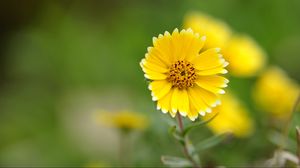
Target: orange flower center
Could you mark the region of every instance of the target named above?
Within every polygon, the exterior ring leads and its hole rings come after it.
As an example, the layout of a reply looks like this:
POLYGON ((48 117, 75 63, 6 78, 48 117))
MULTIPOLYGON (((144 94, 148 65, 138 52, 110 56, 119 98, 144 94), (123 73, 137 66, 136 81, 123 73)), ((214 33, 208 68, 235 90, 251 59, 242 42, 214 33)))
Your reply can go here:
POLYGON ((195 72, 195 69, 192 64, 186 61, 182 60, 178 61, 177 60, 174 64, 173 63, 169 69, 169 72, 167 80, 172 83, 173 87, 176 87, 180 89, 186 89, 193 86, 195 82, 197 76, 195 72))

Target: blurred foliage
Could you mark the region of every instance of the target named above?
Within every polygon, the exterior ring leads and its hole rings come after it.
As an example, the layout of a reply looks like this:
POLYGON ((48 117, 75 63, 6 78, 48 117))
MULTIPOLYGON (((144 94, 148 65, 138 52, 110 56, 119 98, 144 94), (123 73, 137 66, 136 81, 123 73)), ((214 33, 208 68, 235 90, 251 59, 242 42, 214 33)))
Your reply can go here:
MULTIPOLYGON (((256 0, 252 1, 236 0, 213 0, 209 1, 201 0, 149 0, 141 1, 137 0, 71 1, 28 1, 28 4, 20 7, 16 1, 8 1, 1 3, 1 25, 5 24, 9 29, 1 29, 1 34, 6 34, 1 41, 5 47, 1 47, 1 63, 0 104, 0 166, 83 166, 98 163, 105 165, 117 165, 117 143, 104 138, 116 137, 114 130, 103 128, 96 124, 92 124, 91 112, 96 109, 109 107, 122 110, 126 108, 143 113, 149 117, 151 124, 147 130, 130 135, 131 145, 131 164, 138 166, 161 166, 160 155, 170 155, 181 156, 179 146, 173 138, 167 134, 168 126, 164 119, 170 117, 155 110, 155 105, 151 101, 139 63, 140 59, 144 56, 147 46, 151 45, 151 37, 156 36, 166 30, 171 31, 176 27, 181 28, 184 15, 190 11, 201 11, 224 20, 238 32, 249 34, 266 50, 270 64, 275 64, 281 66, 293 78, 299 82, 300 26, 299 0, 268 0, 264 1, 256 0), (11 30, 9 25, 17 18, 27 12, 32 12, 11 30), (97 143, 89 139, 94 136, 98 136, 97 143), (81 125, 85 129, 76 129, 81 125), (35 9, 31 11, 22 8, 35 9), (105 146, 112 147, 106 150, 105 146), (6 8, 11 10, 2 10, 6 8)), ((254 120, 256 129, 252 137, 241 139, 231 139, 200 153, 202 160, 206 161, 204 165, 247 166, 271 157, 276 147, 268 138, 270 130, 280 131, 280 128, 274 127, 270 118, 252 103, 251 89, 257 78, 253 77, 248 79, 230 78, 229 88, 240 98, 249 109, 250 115, 254 120)), ((192 140, 198 140, 205 139, 213 134, 206 128, 202 127, 192 130, 192 140)), ((290 126, 290 138, 295 140, 295 125, 300 123, 300 115, 298 111, 294 117, 290 126)), ((291 146, 290 149, 296 151, 296 147, 291 146)))

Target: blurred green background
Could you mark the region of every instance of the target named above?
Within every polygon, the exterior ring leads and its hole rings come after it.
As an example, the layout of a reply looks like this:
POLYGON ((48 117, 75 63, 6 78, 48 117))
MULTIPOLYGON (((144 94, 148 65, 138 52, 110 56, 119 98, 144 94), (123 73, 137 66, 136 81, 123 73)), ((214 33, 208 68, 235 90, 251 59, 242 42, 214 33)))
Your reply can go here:
MULTIPOLYGON (((300 0, 255 0, 251 1, 241 0, 168 0, 61 0, 45 1, 33 0, 2 0, 0 4, 0 139, 0 166, 76 166, 103 165, 112 166, 118 164, 118 134, 115 130, 101 127, 94 119, 97 109, 114 110, 127 109, 146 114, 151 122, 147 131, 136 133, 129 137, 131 145, 130 158, 131 165, 140 166, 161 166, 160 156, 164 154, 182 156, 179 146, 167 132, 168 126, 164 120, 169 117, 156 110, 139 64, 152 40, 152 36, 181 27, 185 14, 190 11, 201 11, 221 19, 228 23, 235 31, 251 35, 267 52, 269 64, 279 65, 293 78, 299 81, 300 43, 300 0)), ((229 86, 250 110, 256 126, 256 130, 253 136, 243 139, 236 139, 222 144, 200 154, 208 164, 232 166, 249 165, 272 156, 275 146, 269 141, 266 133, 268 127, 267 116, 259 112, 252 103, 250 91, 255 78, 241 79, 232 78, 229 86)), ((195 141, 213 135, 207 128, 200 128, 193 131, 192 136, 195 141)))

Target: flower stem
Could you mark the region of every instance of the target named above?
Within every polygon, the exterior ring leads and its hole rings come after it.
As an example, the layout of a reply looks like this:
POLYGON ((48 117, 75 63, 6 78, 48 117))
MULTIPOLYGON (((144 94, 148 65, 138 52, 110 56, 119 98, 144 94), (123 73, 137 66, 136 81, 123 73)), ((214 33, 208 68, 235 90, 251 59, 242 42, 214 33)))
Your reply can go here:
POLYGON ((128 136, 128 132, 125 130, 120 130, 119 139, 119 157, 120 165, 121 167, 125 167, 129 165, 130 164, 129 151, 130 146, 129 148, 128 136))
MULTIPOLYGON (((187 146, 188 145, 186 144, 191 142, 188 142, 188 138, 187 135, 184 139, 184 143, 183 150, 185 157, 192 162, 194 168, 199 168, 199 167, 196 162, 190 154, 189 154, 187 146)), ((184 131, 184 128, 182 118, 180 114, 177 115, 177 116, 179 128, 181 133, 185 132, 184 131)))
POLYGON ((183 132, 184 130, 182 119, 181 115, 177 115, 178 122, 180 131, 183 132))
POLYGON ((287 119, 285 127, 283 129, 283 134, 282 132, 283 136, 281 146, 278 148, 281 150, 286 146, 286 142, 288 139, 289 130, 294 114, 295 114, 300 103, 300 94, 299 92, 296 100, 293 106, 288 119, 287 119))
POLYGON ((124 159, 125 149, 124 138, 124 134, 121 130, 120 132, 119 139, 119 160, 120 166, 122 166, 123 168, 124 164, 124 159))

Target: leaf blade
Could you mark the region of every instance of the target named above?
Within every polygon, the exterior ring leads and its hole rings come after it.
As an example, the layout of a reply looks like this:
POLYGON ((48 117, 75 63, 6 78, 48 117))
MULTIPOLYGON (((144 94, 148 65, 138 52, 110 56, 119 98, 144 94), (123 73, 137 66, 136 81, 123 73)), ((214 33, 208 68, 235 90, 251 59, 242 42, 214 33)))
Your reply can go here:
POLYGON ((218 114, 217 112, 216 114, 209 119, 208 120, 200 121, 190 125, 185 128, 182 134, 184 135, 182 136, 186 136, 188 132, 189 132, 194 128, 208 123, 214 119, 218 114))
POLYGON ((190 167, 194 165, 188 160, 184 158, 177 157, 171 156, 161 156, 161 160, 164 165, 171 167, 190 167))
POLYGON ((221 143, 222 141, 228 137, 229 133, 222 133, 224 134, 219 134, 211 137, 197 144, 195 147, 197 151, 201 151, 215 146, 221 143))

